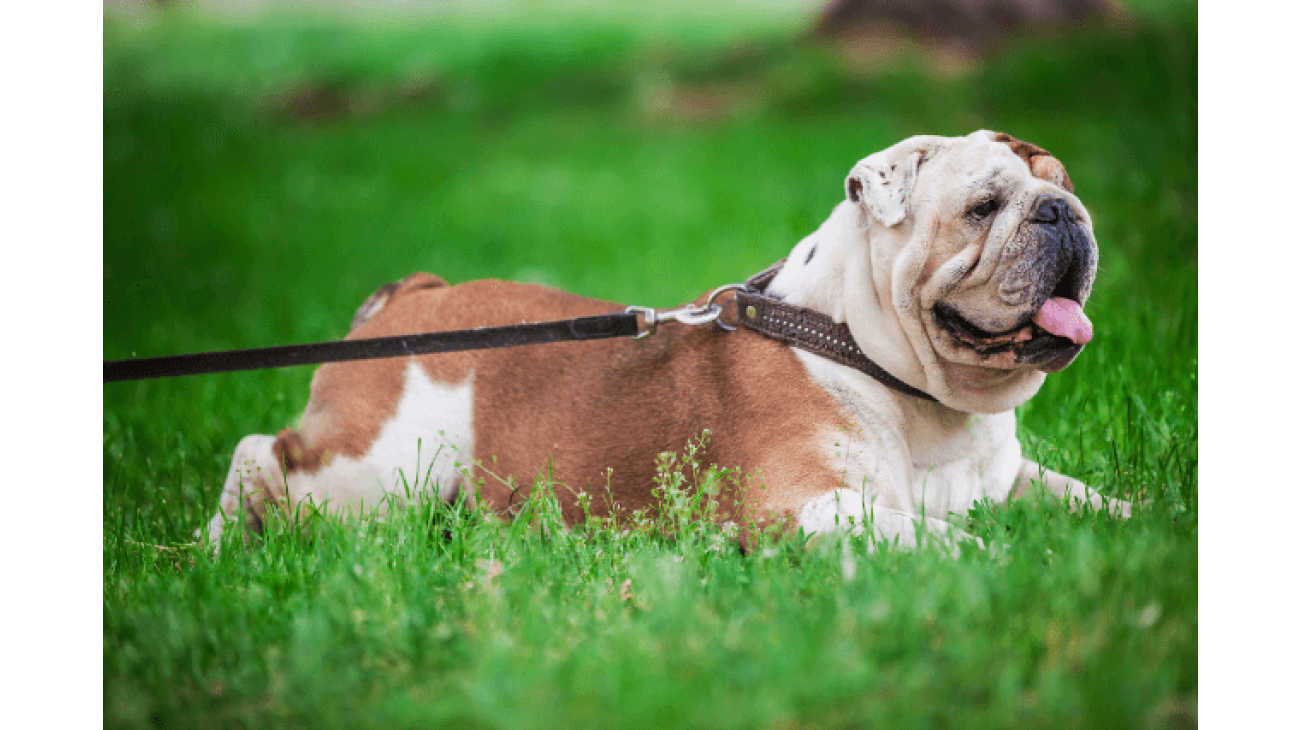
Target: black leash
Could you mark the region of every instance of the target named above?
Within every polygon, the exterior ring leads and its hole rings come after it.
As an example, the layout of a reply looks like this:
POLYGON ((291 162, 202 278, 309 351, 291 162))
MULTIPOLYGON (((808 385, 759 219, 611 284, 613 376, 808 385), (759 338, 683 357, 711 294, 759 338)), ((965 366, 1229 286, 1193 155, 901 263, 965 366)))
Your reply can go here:
POLYGON ((634 311, 561 320, 486 328, 262 348, 103 362, 104 383, 133 380, 273 368, 334 362, 442 353, 571 341, 580 341, 635 336, 639 333, 638 316, 634 311))
POLYGON ((324 363, 444 353, 551 343, 654 335, 659 323, 677 322, 695 326, 713 323, 729 332, 739 326, 859 370, 891 388, 914 397, 934 401, 934 397, 901 381, 870 360, 857 345, 847 325, 813 310, 790 305, 767 295, 766 288, 786 264, 784 259, 740 284, 729 284, 712 291, 703 306, 689 304, 668 311, 630 305, 624 312, 543 322, 375 338, 103 362, 104 383, 133 380, 273 368, 324 363), (718 319, 724 310, 717 297, 728 291, 736 291, 738 321, 734 326, 718 319))

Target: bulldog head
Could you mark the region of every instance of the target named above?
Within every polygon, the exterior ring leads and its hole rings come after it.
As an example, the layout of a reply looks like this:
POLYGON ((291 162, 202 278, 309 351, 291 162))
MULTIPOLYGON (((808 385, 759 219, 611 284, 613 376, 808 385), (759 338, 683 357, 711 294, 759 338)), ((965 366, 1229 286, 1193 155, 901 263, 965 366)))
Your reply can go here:
POLYGON ((846 180, 847 206, 855 213, 847 226, 843 316, 863 350, 896 375, 959 411, 992 413, 1011 409, 1035 394, 1047 375, 1067 367, 1092 337, 1092 325, 1083 313, 1097 269, 1097 248, 1089 215, 1077 198, 1062 164, 1043 149, 1003 134, 981 131, 963 138, 915 137, 870 156, 855 165, 846 180))

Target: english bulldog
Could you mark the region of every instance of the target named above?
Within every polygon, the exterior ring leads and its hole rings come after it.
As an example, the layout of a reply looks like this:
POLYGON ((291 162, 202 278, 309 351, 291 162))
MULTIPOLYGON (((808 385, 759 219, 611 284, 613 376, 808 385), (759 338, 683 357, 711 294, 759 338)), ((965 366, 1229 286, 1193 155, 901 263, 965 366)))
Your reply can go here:
MULTIPOLYGON (((657 454, 679 451, 695 433, 711 432, 706 461, 743 475, 745 497, 730 507, 729 518, 756 524, 772 518, 811 533, 854 529, 906 548, 934 536, 949 546, 969 537, 957 524, 977 500, 1006 501, 1039 486, 1061 499, 1128 517, 1130 506, 1023 458, 1013 410, 1037 392, 1047 376, 1068 367, 1093 335, 1085 312, 1099 257, 1090 219, 1061 163, 1043 149, 1003 134, 981 131, 959 138, 915 136, 857 162, 846 177, 846 197, 818 229, 798 243, 762 294, 845 325, 857 347, 887 375, 881 377, 748 329, 664 325, 651 337, 328 364, 317 369, 299 426, 273 435, 250 435, 240 440, 207 536, 216 545, 230 519, 242 519, 255 536, 272 508, 292 512, 307 500, 334 513, 393 509, 421 490, 444 500, 481 500, 505 515, 538 478, 550 479, 570 524, 588 510, 597 516, 652 507, 657 454)), ((348 339, 492 326, 624 311, 624 307, 536 285, 486 280, 450 286, 436 275, 416 274, 382 288, 361 305, 348 339)))

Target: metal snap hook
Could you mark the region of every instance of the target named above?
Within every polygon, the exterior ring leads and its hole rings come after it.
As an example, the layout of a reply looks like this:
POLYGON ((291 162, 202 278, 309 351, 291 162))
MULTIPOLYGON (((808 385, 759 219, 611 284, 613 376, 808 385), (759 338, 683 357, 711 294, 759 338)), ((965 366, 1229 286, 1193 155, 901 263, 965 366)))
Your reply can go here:
POLYGON ((680 308, 660 311, 647 307, 627 306, 624 312, 641 314, 647 328, 633 337, 638 339, 655 334, 659 323, 676 322, 693 326, 705 325, 711 322, 728 331, 733 331, 738 327, 722 322, 720 318, 724 307, 714 301, 725 291, 745 289, 745 284, 729 284, 712 291, 703 306, 688 304, 680 308))

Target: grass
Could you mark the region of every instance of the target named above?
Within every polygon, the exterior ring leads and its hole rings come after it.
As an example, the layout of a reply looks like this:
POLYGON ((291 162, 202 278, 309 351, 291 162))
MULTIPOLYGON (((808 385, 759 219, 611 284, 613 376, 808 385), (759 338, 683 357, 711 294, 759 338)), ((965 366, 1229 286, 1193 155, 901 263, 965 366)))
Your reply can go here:
POLYGON ((542 495, 510 524, 455 506, 424 504, 382 522, 312 521, 312 530, 272 529, 263 548, 206 555, 187 543, 211 514, 236 441, 290 425, 306 402, 309 368, 105 386, 103 398, 104 720, 111 726, 799 727, 1176 726, 1195 721, 1197 694, 1196 31, 1194 7, 1148 3, 1131 28, 1022 40, 968 76, 933 78, 920 58, 906 56, 871 74, 849 72, 833 53, 792 41, 787 20, 631 24, 564 13, 541 23, 525 9, 502 17, 361 25, 269 19, 235 24, 179 15, 143 26, 105 22, 104 356, 108 359, 338 338, 373 289, 417 269, 458 281, 490 277, 540 281, 593 297, 666 307, 767 266, 818 224, 842 195, 842 179, 853 162, 910 134, 999 129, 1047 147, 1065 162, 1096 223, 1102 265, 1089 310, 1099 334, 1081 358, 1019 411, 1027 454, 1112 494, 1141 497, 1144 506, 1126 523, 1034 501, 975 509, 969 529, 997 548, 946 561, 936 551, 869 553, 859 539, 775 540, 744 556, 688 502, 668 522, 560 528, 542 495), (355 111, 307 118, 284 110, 287 99, 349 100, 355 111))

